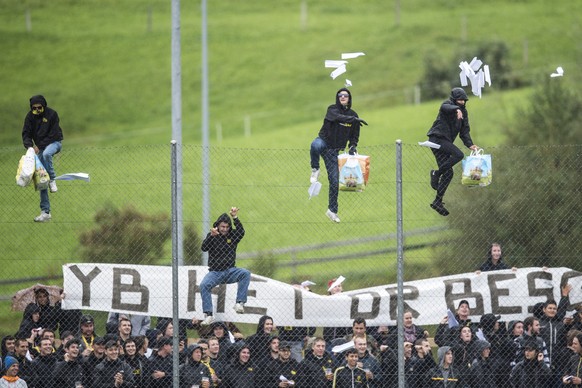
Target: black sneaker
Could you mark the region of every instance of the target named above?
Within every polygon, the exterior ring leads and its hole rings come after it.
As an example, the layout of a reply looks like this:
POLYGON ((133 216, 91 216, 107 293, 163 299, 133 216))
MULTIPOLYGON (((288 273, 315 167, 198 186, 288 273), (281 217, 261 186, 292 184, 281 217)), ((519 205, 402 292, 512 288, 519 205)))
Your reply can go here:
POLYGON ((430 182, 431 186, 435 191, 436 189, 437 191, 440 178, 440 176, 437 172, 436 170, 431 170, 430 173, 430 182))
POLYGON ((430 207, 434 209, 438 213, 443 216, 447 216, 450 214, 448 210, 444 207, 444 203, 440 201, 435 200, 434 202, 430 204, 430 207))

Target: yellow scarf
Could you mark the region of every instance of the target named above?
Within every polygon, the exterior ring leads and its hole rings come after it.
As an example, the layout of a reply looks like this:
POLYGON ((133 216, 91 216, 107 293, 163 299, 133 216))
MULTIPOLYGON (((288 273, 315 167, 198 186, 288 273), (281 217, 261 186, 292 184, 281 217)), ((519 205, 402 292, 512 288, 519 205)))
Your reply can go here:
POLYGON ((12 377, 8 376, 2 376, 2 378, 6 380, 11 383, 17 382, 16 381, 20 378, 17 376, 12 377))

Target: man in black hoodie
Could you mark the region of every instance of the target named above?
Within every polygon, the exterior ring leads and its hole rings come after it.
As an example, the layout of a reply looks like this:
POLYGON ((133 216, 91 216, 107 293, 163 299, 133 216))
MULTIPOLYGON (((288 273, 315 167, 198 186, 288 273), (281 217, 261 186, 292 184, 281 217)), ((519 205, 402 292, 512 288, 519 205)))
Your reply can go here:
POLYGON ((27 385, 32 388, 51 388, 55 387, 53 376, 53 371, 57 361, 56 356, 53 352, 53 343, 49 338, 41 340, 39 345, 40 351, 39 356, 34 359, 31 363, 29 372, 30 380, 27 385))
POLYGON ((468 97, 464 90, 460 86, 452 89, 450 98, 442 103, 437 117, 428 133, 429 141, 440 145, 440 149, 432 148, 431 149, 436 159, 438 170, 431 170, 430 176, 431 180, 431 187, 438 192, 435 199, 430 206, 441 215, 446 216, 450 213, 444 206, 442 201, 446 191, 453 177, 453 166, 462 160, 464 156, 463 152, 453 144, 458 134, 466 147, 476 151, 479 147, 473 144, 470 134, 470 128, 466 104, 468 97))
POLYGON ((202 243, 201 250, 208 253, 208 272, 200 284, 200 290, 205 318, 200 325, 209 325, 214 322, 213 311, 213 307, 211 295, 212 288, 220 284, 225 284, 238 283, 236 302, 234 309, 237 313, 244 313, 244 304, 247 300, 247 294, 250 281, 250 272, 246 269, 236 267, 236 251, 238 244, 246 234, 244 228, 238 217, 238 208, 232 207, 229 214, 224 213, 218 218, 202 243))
MULTIPOLYGON (((37 95, 30 98, 30 109, 25 118, 22 133, 23 146, 27 149, 32 146, 50 177, 49 190, 54 193, 57 189, 52 159, 55 154, 61 151, 63 136, 61 127, 59 117, 56 111, 48 107, 46 99, 41 95, 37 95)), ((50 221, 51 217, 50 210, 50 203, 47 189, 40 190, 40 202, 41 214, 33 219, 36 222, 45 222, 50 221)))
POLYGON ((328 175, 329 187, 329 202, 326 214, 333 222, 339 223, 338 209, 339 172, 338 165, 338 152, 345 149, 346 145, 349 141, 349 153, 352 155, 358 152, 356 148, 358 143, 361 124, 368 125, 363 119, 359 118, 356 112, 351 109, 352 103, 352 97, 350 91, 346 88, 341 88, 336 95, 335 104, 329 106, 322 126, 317 137, 311 144, 310 152, 312 173, 310 179, 311 183, 317 182, 319 174, 319 158, 322 157, 324 161, 328 175))

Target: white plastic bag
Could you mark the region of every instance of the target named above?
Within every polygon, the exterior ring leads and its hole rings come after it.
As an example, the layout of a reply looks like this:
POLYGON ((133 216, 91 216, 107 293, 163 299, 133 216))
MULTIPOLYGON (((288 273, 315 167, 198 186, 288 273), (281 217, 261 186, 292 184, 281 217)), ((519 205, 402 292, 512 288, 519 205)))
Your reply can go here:
POLYGON ((26 154, 21 157, 17 171, 16 178, 16 182, 18 186, 24 187, 28 186, 31 182, 35 171, 35 153, 34 148, 30 147, 27 150, 26 154))

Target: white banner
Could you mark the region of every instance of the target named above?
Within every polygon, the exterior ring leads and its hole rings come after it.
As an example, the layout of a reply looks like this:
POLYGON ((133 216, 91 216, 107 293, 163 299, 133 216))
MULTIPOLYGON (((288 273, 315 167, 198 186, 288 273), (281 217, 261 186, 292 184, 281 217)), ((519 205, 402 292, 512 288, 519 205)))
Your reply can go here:
MULTIPOLYGON (((561 296, 560 285, 569 283, 574 287, 570 293, 570 304, 582 303, 582 273, 566 268, 523 268, 514 272, 510 270, 461 274, 408 282, 404 283, 404 307, 413 311, 416 323, 422 325, 437 324, 446 315, 447 309, 455 310, 460 300, 468 299, 472 318, 478 320, 483 313, 501 314, 504 321, 523 318, 531 314, 532 308, 536 303, 554 299, 558 302, 561 296)), ((344 292, 333 296, 321 295, 301 290, 283 282, 252 274, 245 314, 236 314, 233 309, 236 295, 236 284, 218 286, 213 291, 214 316, 219 320, 249 323, 257 323, 261 315, 271 315, 278 326, 315 326, 340 327, 351 326, 354 318, 361 317, 366 319, 368 326, 387 325, 395 324, 397 313, 397 285, 386 285, 344 292)), ((173 304, 172 293, 172 268, 168 266, 156 266, 101 264, 65 264, 63 268, 65 299, 63 308, 145 314, 152 316, 171 317, 173 304)), ((208 269, 199 265, 179 268, 179 318, 203 318, 199 286, 208 269)))

